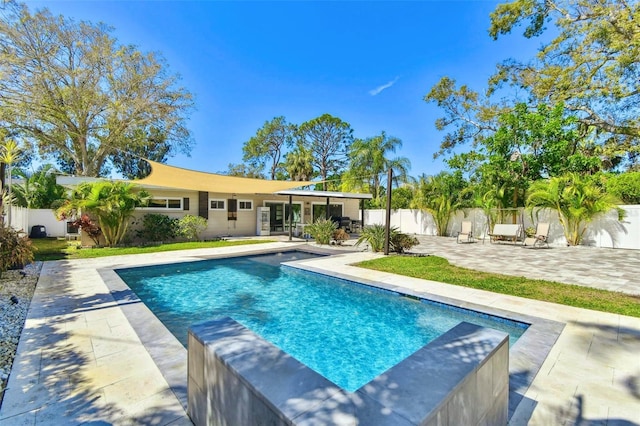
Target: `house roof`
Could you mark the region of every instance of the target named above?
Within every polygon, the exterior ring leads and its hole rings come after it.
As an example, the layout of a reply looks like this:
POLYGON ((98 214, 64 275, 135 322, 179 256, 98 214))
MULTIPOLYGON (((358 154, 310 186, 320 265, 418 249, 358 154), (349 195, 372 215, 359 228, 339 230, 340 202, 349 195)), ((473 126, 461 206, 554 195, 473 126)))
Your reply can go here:
POLYGON ((280 191, 318 183, 307 181, 283 181, 256 179, 223 175, 196 171, 167 165, 148 160, 144 160, 150 164, 152 171, 146 178, 133 181, 134 183, 146 186, 183 189, 211 192, 243 194, 271 194, 280 191))

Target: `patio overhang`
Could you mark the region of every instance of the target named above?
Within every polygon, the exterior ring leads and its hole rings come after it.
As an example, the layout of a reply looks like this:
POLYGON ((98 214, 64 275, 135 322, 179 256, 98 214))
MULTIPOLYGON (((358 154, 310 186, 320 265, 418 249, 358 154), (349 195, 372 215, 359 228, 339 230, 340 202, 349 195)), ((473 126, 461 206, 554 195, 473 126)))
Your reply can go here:
POLYGON ((299 197, 316 197, 331 198, 354 199, 373 199, 372 195, 367 193, 363 194, 359 193, 349 193, 329 191, 301 190, 283 190, 275 192, 278 195, 287 195, 299 197))

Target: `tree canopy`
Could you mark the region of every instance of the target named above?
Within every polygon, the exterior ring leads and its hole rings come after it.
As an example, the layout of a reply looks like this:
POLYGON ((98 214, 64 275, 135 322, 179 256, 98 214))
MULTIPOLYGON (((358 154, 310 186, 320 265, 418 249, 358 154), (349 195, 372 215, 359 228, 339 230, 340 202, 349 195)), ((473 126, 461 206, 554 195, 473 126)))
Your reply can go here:
MULTIPOLYGON (((347 190, 358 189, 366 189, 372 194, 373 198, 372 202, 376 205, 383 205, 378 200, 383 194, 382 187, 388 170, 393 169, 393 179, 396 184, 400 182, 405 183, 408 178, 408 172, 411 166, 410 160, 405 157, 388 157, 403 145, 399 138, 387 135, 384 131, 379 135, 364 139, 354 139, 349 151, 349 166, 347 171, 344 175, 344 186, 347 190)), ((387 182, 386 191, 391 190, 392 182, 387 182)))
POLYGON ((258 129, 255 136, 249 139, 243 146, 243 160, 248 162, 255 170, 263 170, 266 165, 268 167, 270 179, 275 180, 278 172, 282 168, 281 159, 285 151, 293 145, 296 130, 296 126, 287 123, 283 116, 279 116, 270 121, 266 121, 262 128, 258 129))
POLYGON ((495 39, 504 34, 510 33, 518 25, 528 22, 524 32, 524 37, 533 37, 544 33, 547 22, 552 22, 559 33, 550 42, 541 48, 538 55, 527 63, 508 60, 499 65, 497 73, 490 82, 506 81, 528 89, 534 99, 544 102, 564 102, 569 110, 580 114, 582 122, 599 130, 605 138, 611 137, 622 143, 640 137, 640 81, 638 77, 640 70, 640 3, 626 0, 516 0, 509 3, 500 4, 491 15, 490 35, 495 39))
MULTIPOLYGON (((318 117, 301 124, 299 128, 299 133, 302 146, 311 153, 312 164, 317 169, 322 180, 326 181, 328 176, 342 172, 347 164, 347 157, 350 145, 353 139, 353 131, 349 123, 343 121, 339 118, 326 114, 324 114, 318 117)), ((328 186, 327 182, 323 182, 323 189, 327 190, 328 186)))
POLYGON ((301 144, 297 144, 296 148, 286 154, 284 166, 289 178, 295 181, 307 181, 312 179, 314 173, 311 152, 302 145, 301 144))
POLYGON ((150 149, 161 157, 176 151, 188 153, 192 143, 186 125, 187 114, 193 107, 192 95, 184 88, 178 86, 179 76, 169 74, 164 59, 157 53, 144 53, 129 45, 122 45, 111 35, 112 29, 103 24, 73 21, 62 16, 54 16, 46 9, 31 13, 25 5, 10 2, 0 12, 0 123, 34 141, 43 157, 49 156, 66 163, 77 175, 98 176, 110 160, 120 172, 129 173, 117 157, 122 152, 143 152, 150 149), (149 135, 160 133, 162 137, 151 140, 149 135))
POLYGON ((576 117, 583 140, 592 146, 592 155, 601 159, 603 169, 637 166, 640 156, 640 35, 639 27, 640 3, 621 0, 594 1, 516 0, 498 5, 491 15, 490 34, 494 39, 511 32, 521 24, 525 24, 524 37, 534 37, 543 34, 550 23, 554 29, 551 41, 541 47, 537 56, 526 62, 507 59, 498 65, 496 73, 489 79, 487 90, 481 93, 463 85, 457 85, 452 77, 444 77, 434 85, 425 97, 425 101, 437 103, 444 115, 436 121, 436 128, 447 131, 437 155, 448 154, 458 145, 464 143, 478 143, 498 129, 497 120, 500 114, 512 109, 522 100, 513 95, 506 98, 500 89, 506 85, 528 96, 527 103, 532 107, 540 104, 553 105, 563 104, 568 115, 576 117))

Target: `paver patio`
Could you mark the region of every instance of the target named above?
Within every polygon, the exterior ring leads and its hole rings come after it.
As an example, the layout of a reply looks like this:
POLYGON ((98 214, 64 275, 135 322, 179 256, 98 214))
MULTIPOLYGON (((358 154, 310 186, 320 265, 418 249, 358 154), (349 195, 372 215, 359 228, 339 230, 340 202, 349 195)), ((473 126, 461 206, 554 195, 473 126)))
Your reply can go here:
MULTIPOLYGON (((223 249, 208 249, 45 263, 32 303, 0 413, 0 425, 127 424, 181 425, 190 423, 185 413, 186 375, 186 350, 158 322, 150 321, 140 325, 146 307, 110 282, 113 268, 160 263, 190 261, 226 253, 238 253, 257 250, 256 246, 239 246, 223 249)), ((341 274, 429 292, 436 295, 567 323, 510 421, 511 425, 590 424, 640 425, 640 319, 568 307, 357 268, 349 264, 378 255, 372 253, 343 251, 337 256, 306 261, 314 267, 341 274)), ((611 276, 621 278, 615 285, 631 293, 638 293, 639 279, 626 276, 625 270, 640 271, 640 252, 588 248, 535 250, 484 244, 456 245, 455 239, 422 238, 420 250, 441 255, 462 266, 495 267, 499 272, 530 276, 523 271, 542 269, 544 278, 555 273, 558 281, 583 280, 580 284, 600 286, 612 281, 611 276)), ((260 245, 259 249, 294 248, 297 244, 280 242, 260 245)))

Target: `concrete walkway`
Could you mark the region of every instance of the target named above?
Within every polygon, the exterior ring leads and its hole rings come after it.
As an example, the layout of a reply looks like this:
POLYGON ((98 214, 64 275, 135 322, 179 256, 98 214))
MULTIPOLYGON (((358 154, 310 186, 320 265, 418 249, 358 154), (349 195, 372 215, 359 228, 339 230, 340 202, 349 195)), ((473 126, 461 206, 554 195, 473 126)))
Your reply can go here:
MULTIPOLYGON (((121 424, 185 425, 191 423, 185 414, 186 372, 186 350, 155 320, 150 320, 145 306, 133 299, 126 290, 114 286, 112 268, 197 260, 206 257, 270 248, 278 249, 295 247, 290 243, 270 243, 264 245, 150 254, 45 263, 32 303, 0 413, 0 425, 121 424)), ((459 300, 461 304, 472 303, 566 323, 565 327, 511 418, 511 425, 599 424, 620 425, 640 425, 640 319, 579 309, 361 269, 350 265, 354 262, 378 256, 372 253, 343 251, 339 256, 308 261, 313 267, 362 279, 377 281, 459 300)), ((627 275, 626 268, 640 269, 640 253, 592 248, 528 250, 517 247, 482 244, 456 245, 453 239, 423 238, 417 250, 440 255, 462 266, 527 276, 530 269, 536 269, 535 277, 580 284, 607 287, 615 276, 617 289, 638 294, 639 278, 627 275)))

